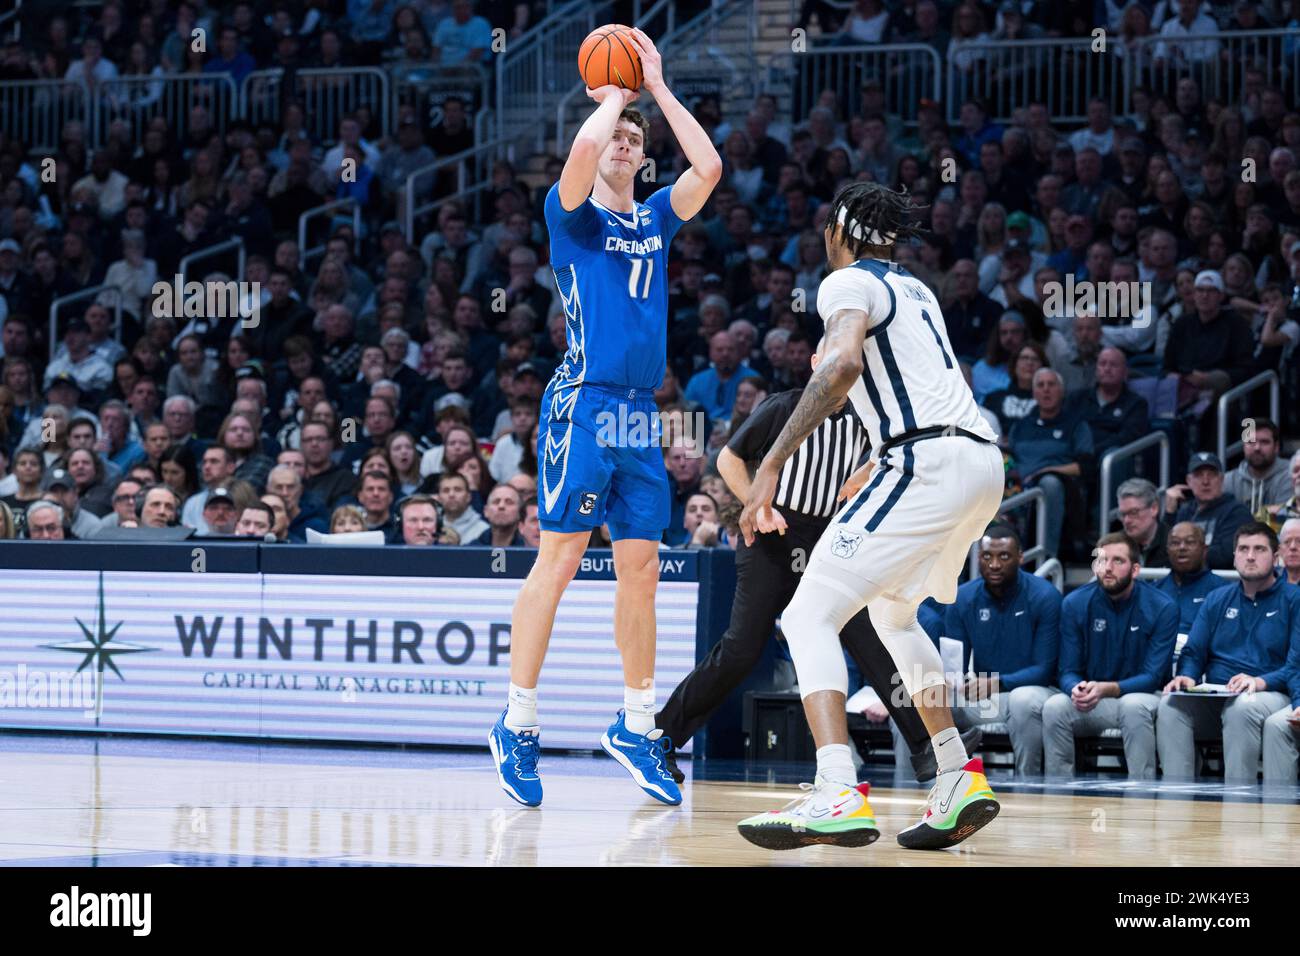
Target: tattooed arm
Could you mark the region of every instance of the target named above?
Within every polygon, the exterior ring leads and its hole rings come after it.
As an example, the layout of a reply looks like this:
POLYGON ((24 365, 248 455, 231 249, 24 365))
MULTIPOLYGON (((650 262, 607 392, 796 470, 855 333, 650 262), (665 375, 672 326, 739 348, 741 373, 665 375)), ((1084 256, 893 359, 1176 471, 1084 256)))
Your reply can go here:
POLYGON ((785 531, 785 520, 771 508, 781 469, 786 461, 810 434, 832 413, 839 408, 852 385, 861 375, 864 367, 863 346, 869 325, 867 314, 860 310, 846 309, 835 312, 827 323, 820 359, 806 388, 774 444, 758 467, 739 523, 747 545, 752 544, 754 532, 785 531))

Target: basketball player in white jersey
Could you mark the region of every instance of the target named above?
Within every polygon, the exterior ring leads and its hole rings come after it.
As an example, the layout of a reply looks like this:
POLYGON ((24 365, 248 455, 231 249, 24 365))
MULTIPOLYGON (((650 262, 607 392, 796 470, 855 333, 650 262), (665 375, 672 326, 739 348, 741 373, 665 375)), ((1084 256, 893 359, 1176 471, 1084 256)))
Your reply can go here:
POLYGON ((921 821, 898 834, 902 847, 924 849, 953 846, 992 820, 999 810, 978 758, 970 759, 953 724, 940 656, 917 621, 917 607, 928 595, 950 604, 970 545, 998 513, 1004 485, 1003 460, 957 364, 938 303, 925 285, 889 260, 894 242, 915 234, 908 195, 868 182, 844 186, 833 201, 825 237, 830 273, 818 288, 817 308, 825 324, 825 352, 797 407, 758 470, 740 524, 747 543, 757 533, 784 532, 784 519, 770 507, 782 464, 846 393, 867 427, 872 443, 871 459, 849 480, 854 492, 820 538, 782 621, 817 750, 817 776, 806 794, 784 808, 744 820, 738 828, 750 842, 775 850, 815 844, 866 846, 880 835, 863 784, 858 785, 850 755, 845 704, 847 674, 838 636, 842 626, 866 606, 933 741, 939 771, 921 821))

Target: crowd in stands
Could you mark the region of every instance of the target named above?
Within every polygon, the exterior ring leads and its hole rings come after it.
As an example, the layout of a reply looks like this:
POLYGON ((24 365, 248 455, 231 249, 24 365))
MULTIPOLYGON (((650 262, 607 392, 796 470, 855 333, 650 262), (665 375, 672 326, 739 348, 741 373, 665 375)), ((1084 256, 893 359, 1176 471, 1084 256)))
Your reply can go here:
MULTIPOLYGON (((0 131, 0 521, 12 535, 96 540, 135 526, 300 542, 320 534, 374 531, 397 545, 536 544, 537 403, 567 347, 564 311, 550 269, 541 200, 562 169, 563 157, 494 165, 490 187, 478 200, 454 195, 454 177, 429 184, 441 203, 409 243, 400 220, 407 174, 473 145, 472 104, 451 96, 433 124, 411 103, 398 107, 389 130, 364 106, 314 138, 300 102, 286 101, 276 123, 217 118, 196 106, 180 132, 159 114, 131 141, 129 124, 115 124, 97 149, 77 120, 63 125, 51 179, 33 145, 0 131), (151 291, 189 253, 235 235, 248 251, 244 280, 260 283, 259 320, 167 314, 151 291), (300 213, 345 196, 362 203, 362 227, 331 221, 321 255, 305 259, 295 237, 300 213), (103 284, 103 294, 60 313, 53 344, 46 339, 52 301, 103 284)), ((916 125, 888 112, 882 77, 852 89, 823 89, 808 116, 790 117, 765 93, 742 115, 725 115, 710 95, 692 105, 724 155, 725 175, 705 211, 681 229, 670 254, 669 355, 657 402, 666 420, 706 422, 695 443, 664 449, 674 505, 664 547, 735 546, 739 505, 716 474, 716 453, 766 394, 806 384, 820 333, 815 294, 826 269, 821 235, 830 197, 843 182, 867 178, 909 189, 928 232, 896 250, 896 261, 935 290, 951 342, 1006 453, 1008 493, 1040 487, 1048 499, 1047 553, 1086 561, 1099 508, 1113 509, 1156 565, 1177 522, 1190 521, 1206 531, 1211 567, 1230 567, 1233 531, 1252 519, 1277 527, 1299 513, 1300 460, 1282 454, 1294 424, 1296 344, 1300 339, 1300 115, 1267 69, 1244 65, 1245 82, 1231 102, 1203 92, 1194 76, 1137 91, 1125 116, 1097 97, 1079 129, 1054 122, 1043 102, 1025 102, 1003 123, 972 98, 950 128, 942 104, 922 100, 916 125), (1255 418, 1239 467, 1202 453, 1214 445, 1214 397, 1264 369, 1284 378, 1283 422, 1255 418), (1106 452, 1157 429, 1170 435, 1176 474, 1190 457, 1186 481, 1157 494, 1151 460, 1128 463, 1117 500, 1099 502, 1098 463, 1106 452), (1123 284, 1149 291, 1121 310, 1053 305, 1053 290, 1066 281, 1123 284)), ((2 57, 0 79, 83 77, 112 93, 114 77, 315 66, 478 61, 493 27, 518 36, 544 11, 544 4, 369 0, 258 5, 110 1, 98 8, 54 4, 2 57), (199 25, 215 39, 203 55, 181 41, 199 25)), ((920 38, 943 49, 1029 20, 1047 35, 1085 35, 1096 17, 1152 18, 1146 6, 954 6, 946 33, 932 3, 807 4, 822 33, 866 43, 920 38)), ((647 103, 648 151, 655 175, 638 177, 637 199, 672 182, 686 164, 663 119, 647 103)), ((1223 13, 1161 0, 1152 29, 1223 13)), ((1286 23, 1289 11, 1254 11, 1268 23, 1286 23)))

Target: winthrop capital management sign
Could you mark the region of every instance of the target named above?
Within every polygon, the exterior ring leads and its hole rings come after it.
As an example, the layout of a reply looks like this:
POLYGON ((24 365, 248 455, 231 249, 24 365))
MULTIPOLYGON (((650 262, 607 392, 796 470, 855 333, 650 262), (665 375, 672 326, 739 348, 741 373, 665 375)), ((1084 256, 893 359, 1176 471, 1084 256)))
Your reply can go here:
MULTIPOLYGON (((93 674, 97 683, 95 706, 65 706, 52 697, 42 706, 25 706, 21 694, 0 698, 0 727, 480 745, 504 705, 508 683, 511 609, 520 580, 467 578, 30 570, 10 569, 0 576, 0 676, 6 673, 93 674)), ((614 581, 575 581, 560 605, 541 684, 546 746, 593 750, 622 703, 622 671, 612 632, 614 581)), ((658 591, 657 683, 664 697, 694 664, 698 583, 672 580, 667 571, 658 591)))

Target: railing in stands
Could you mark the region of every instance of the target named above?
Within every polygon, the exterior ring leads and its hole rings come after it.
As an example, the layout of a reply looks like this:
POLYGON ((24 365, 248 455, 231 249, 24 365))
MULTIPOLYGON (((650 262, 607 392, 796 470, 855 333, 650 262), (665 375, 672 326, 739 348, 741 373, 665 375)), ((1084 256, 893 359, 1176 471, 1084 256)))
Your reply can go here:
POLYGON ((0 130, 32 152, 50 153, 58 149, 64 127, 70 121, 81 122, 88 143, 92 141, 95 123, 95 111, 88 84, 51 79, 47 80, 19 80, 0 83, 0 130))
POLYGON ((1215 97, 1225 102, 1237 102, 1246 86, 1246 74, 1252 70, 1262 70, 1265 86, 1275 85, 1282 89, 1287 102, 1293 104, 1300 99, 1300 31, 1284 29, 1213 33, 1174 37, 1145 37, 1135 41, 1131 55, 1127 57, 1125 99, 1120 108, 1129 103, 1134 89, 1144 87, 1156 94, 1173 95, 1180 79, 1190 76, 1199 83, 1202 102, 1215 97))
POLYGON ((102 85, 101 94, 94 103, 95 118, 92 144, 100 146, 107 142, 110 127, 119 120, 127 122, 132 143, 141 140, 150 121, 159 116, 164 117, 173 136, 183 138, 191 132, 195 122, 206 115, 206 122, 213 130, 223 133, 230 121, 238 117, 240 110, 239 90, 230 74, 207 74, 134 75, 123 76, 102 85))
POLYGON ((301 214, 298 221, 299 267, 305 270, 309 261, 325 252, 326 243, 308 249, 308 226, 312 219, 333 215, 336 211, 351 207, 354 245, 354 253, 360 255, 362 233, 361 222, 361 206, 354 197, 348 197, 343 199, 334 200, 308 210, 301 214))
MULTIPOLYGON (((1228 428, 1228 417, 1231 405, 1236 400, 1265 388, 1269 389, 1270 407, 1270 418, 1275 422, 1279 421, 1280 405, 1280 379, 1276 372, 1265 371, 1226 391, 1219 398, 1217 404, 1217 454, 1226 469, 1229 458, 1242 450, 1243 440, 1237 440, 1231 443, 1227 442, 1228 428)), ((1247 422, 1243 421, 1243 428, 1248 427, 1247 422)))
POLYGON ((507 144, 505 140, 495 139, 464 152, 443 158, 408 175, 402 197, 404 233, 409 244, 416 247, 415 232, 417 219, 435 211, 448 202, 473 197, 477 206, 479 196, 491 186, 489 159, 496 158, 507 144), (456 188, 444 195, 421 202, 418 198, 435 188, 440 174, 455 168, 456 188), (420 186, 417 193, 417 184, 432 179, 427 187, 420 186))
POLYGON ((554 102, 568 90, 573 73, 561 73, 570 69, 576 72, 576 53, 582 41, 603 19, 613 3, 588 0, 573 0, 555 8, 519 41, 508 45, 506 51, 495 60, 495 80, 496 139, 503 141, 516 139, 533 129, 541 118, 549 115, 554 102))
MULTIPOLYGON (((1051 557, 1046 550, 1046 527, 1047 505, 1045 492, 1039 488, 1030 488, 1004 499, 999 508, 998 515, 1002 516, 1014 511, 1033 506, 1035 510, 1035 545, 1022 553, 1022 563, 1026 564, 1032 561, 1042 562, 1051 557)), ((973 579, 978 576, 979 541, 972 543, 968 565, 969 577, 973 579)))
POLYGON ((121 320, 122 304, 122 290, 114 285, 102 284, 62 296, 52 301, 49 310, 49 338, 50 360, 53 361, 59 344, 58 327, 58 317, 63 306, 89 299, 97 299, 102 292, 111 294, 115 300, 114 315, 114 335, 119 343, 122 339, 122 324, 121 320))
POLYGON ((1049 558, 1034 571, 1035 576, 1049 579, 1059 592, 1064 592, 1064 567, 1057 558, 1049 558))
POLYGON ((178 265, 177 271, 184 283, 190 279, 190 268, 194 263, 222 255, 232 250, 236 250, 237 269, 234 278, 238 281, 243 281, 245 273, 246 261, 246 254, 244 242, 241 237, 233 237, 190 253, 181 259, 178 265))
POLYGON ((286 99, 291 99, 303 105, 306 128, 318 142, 331 143, 337 141, 339 123, 347 115, 362 107, 379 112, 380 127, 385 134, 391 131, 391 99, 388 73, 380 67, 348 67, 294 70, 292 91, 282 90, 284 69, 258 70, 247 75, 240 87, 239 96, 243 117, 255 125, 262 122, 280 123, 286 99))
POLYGON ((1093 52, 1093 40, 1054 38, 961 43, 953 40, 946 53, 945 94, 943 98, 949 123, 958 123, 962 103, 975 96, 989 103, 989 117, 1003 122, 1011 118, 1014 107, 1032 102, 1044 102, 1054 122, 1077 123, 1087 120, 1087 101, 1094 96, 1104 96, 1118 112, 1125 94, 1125 58, 1093 52))
POLYGON ((1112 521, 1118 510, 1113 498, 1114 473, 1118 464, 1133 458, 1154 446, 1160 446, 1159 463, 1159 488, 1168 487, 1170 476, 1170 457, 1171 443, 1168 435, 1163 432, 1153 432, 1128 444, 1112 450, 1103 457, 1100 464, 1099 503, 1098 509, 1099 517, 1098 538, 1108 533, 1112 521))
POLYGON ((22 0, 11 0, 12 8, 0 12, 0 36, 3 36, 3 32, 8 29, 6 25, 9 21, 13 20, 11 39, 16 41, 21 39, 21 29, 22 23, 21 18, 22 0))
POLYGON ((938 52, 927 44, 902 44, 813 46, 804 52, 787 54, 792 82, 792 107, 796 116, 806 116, 823 90, 829 88, 841 92, 841 105, 851 116, 859 113, 860 90, 867 80, 881 80, 886 98, 886 111, 907 123, 916 123, 921 99, 928 98, 937 102, 943 99, 943 68, 938 52))

